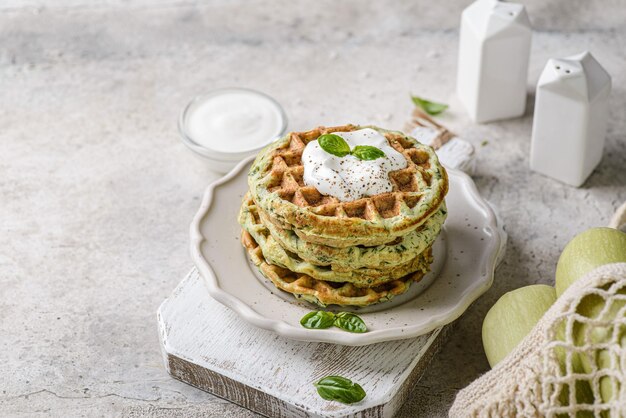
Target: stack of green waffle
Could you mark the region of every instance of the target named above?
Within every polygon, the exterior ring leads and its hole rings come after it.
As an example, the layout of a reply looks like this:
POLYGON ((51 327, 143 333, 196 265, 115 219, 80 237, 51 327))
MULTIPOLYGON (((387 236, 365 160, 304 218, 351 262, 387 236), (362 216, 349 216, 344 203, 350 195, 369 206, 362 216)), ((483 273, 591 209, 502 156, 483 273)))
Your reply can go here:
POLYGON ((433 260, 431 247, 441 230, 446 214, 444 199, 448 189, 447 175, 432 149, 401 133, 368 126, 384 135, 392 147, 407 159, 407 167, 390 173, 389 178, 393 186, 393 191, 348 202, 322 194, 315 188, 304 183, 301 157, 306 144, 317 139, 323 133, 356 131, 360 126, 348 125, 330 128, 319 128, 305 132, 292 132, 264 149, 257 157, 249 172, 249 192, 245 195, 239 216, 242 232, 242 243, 263 275, 273 282, 276 287, 297 297, 322 306, 339 305, 365 306, 386 301, 407 291, 412 282, 419 281, 428 271, 433 260))

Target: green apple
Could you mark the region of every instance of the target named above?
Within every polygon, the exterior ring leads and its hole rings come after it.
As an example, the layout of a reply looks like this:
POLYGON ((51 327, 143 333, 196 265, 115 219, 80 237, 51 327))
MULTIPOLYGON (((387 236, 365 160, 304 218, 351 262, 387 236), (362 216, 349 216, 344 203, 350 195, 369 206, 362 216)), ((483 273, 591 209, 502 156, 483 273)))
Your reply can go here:
MULTIPOLYGON (((489 311, 484 319, 482 331, 483 346, 490 366, 493 367, 508 355, 530 332, 545 313, 557 299, 555 288, 545 285, 531 285, 514 290, 503 295, 489 311)), ((593 403, 593 393, 588 383, 584 381, 577 381, 575 386, 577 402, 587 404, 593 403)), ((580 359, 574 354, 571 358, 572 364, 572 369, 576 374, 584 371, 580 359)), ((569 405, 569 388, 565 387, 559 394, 560 403, 564 406, 569 405)), ((565 360, 565 353, 558 349, 557 353, 562 370, 566 371, 565 360)), ((564 328, 558 332, 557 338, 564 341, 564 328)), ((579 413, 577 417, 584 418, 592 416, 592 414, 579 413)))
MULTIPOLYGON (((578 235, 568 243, 558 261, 556 273, 556 291, 559 296, 573 283, 595 268, 607 264, 621 262, 626 262, 626 233, 610 228, 592 228, 578 235)), ((574 329, 574 340, 577 345, 582 345, 586 343, 608 343, 612 334, 612 329, 606 327, 582 325, 578 324, 574 329), (587 335, 590 341, 584 341, 587 335)), ((588 295, 582 300, 577 308, 578 313, 590 318, 598 318, 604 306, 604 300, 596 295, 588 295)), ((608 402, 616 396, 609 378, 604 376, 600 381, 600 393, 604 402, 608 402)), ((610 356, 608 350, 598 350, 594 355, 597 368, 611 368, 610 356)), ((625 303, 617 302, 610 306, 602 319, 609 320, 617 315, 625 303)), ((579 361, 583 372, 590 373, 593 367, 588 356, 579 356, 579 361)), ((620 335, 619 342, 622 347, 626 347, 626 337, 620 335)))
MULTIPOLYGON (((595 318, 610 325, 626 304, 623 300, 614 300, 605 312, 601 312, 606 304, 603 298, 593 293, 584 297, 576 309, 577 313, 589 318, 595 318)), ((614 327, 620 324, 603 326, 596 324, 576 324, 573 329, 574 333, 574 341, 577 346, 583 346, 590 343, 595 344, 605 344, 614 342, 613 337, 614 327)), ((610 369, 613 365, 611 359, 610 349, 600 349, 595 351, 593 360, 586 356, 580 356, 583 371, 587 373, 593 373, 594 362, 598 369, 610 369)), ((614 391, 614 387, 610 377, 604 376, 599 379, 600 391, 603 402, 609 402, 619 395, 620 386, 619 381, 614 381, 617 391, 614 391)), ((616 335, 617 339, 616 343, 623 349, 626 345, 626 330, 622 325, 616 335)), ((620 360, 619 355, 616 359, 616 365, 620 368, 620 360)), ((626 294, 626 289, 622 288, 617 294, 626 294)))
POLYGON ((595 268, 605 264, 621 262, 626 262, 626 233, 613 228, 601 227, 590 229, 576 236, 567 244, 560 257, 557 264, 555 286, 558 297, 574 282, 595 268))
POLYGON ((506 293, 494 304, 485 317, 482 329, 482 337, 484 349, 490 366, 493 367, 511 352, 532 329, 544 314, 556 300, 556 293, 553 287, 545 285, 530 285, 506 293))

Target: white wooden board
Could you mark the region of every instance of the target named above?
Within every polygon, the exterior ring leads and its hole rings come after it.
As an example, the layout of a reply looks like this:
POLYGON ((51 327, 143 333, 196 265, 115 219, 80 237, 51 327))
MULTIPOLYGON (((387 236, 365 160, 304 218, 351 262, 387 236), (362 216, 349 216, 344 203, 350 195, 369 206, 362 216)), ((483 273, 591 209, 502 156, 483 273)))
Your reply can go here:
POLYGON ((443 327, 421 337, 357 347, 344 346, 322 343, 311 343, 289 340, 250 325, 210 297, 198 272, 194 268, 159 308, 158 319, 162 349, 167 370, 175 378, 264 415, 274 417, 390 417, 395 414, 425 370, 430 360, 442 344, 450 326, 443 327), (318 396, 312 383, 323 377, 334 374, 345 376, 362 385, 368 395, 362 402, 350 405, 326 401, 318 396))

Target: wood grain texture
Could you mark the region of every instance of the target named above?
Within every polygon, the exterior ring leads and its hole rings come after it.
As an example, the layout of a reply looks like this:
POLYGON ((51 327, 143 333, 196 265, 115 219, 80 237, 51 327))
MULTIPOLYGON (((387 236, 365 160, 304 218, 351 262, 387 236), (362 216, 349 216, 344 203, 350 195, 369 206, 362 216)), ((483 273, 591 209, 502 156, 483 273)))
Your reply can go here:
POLYGON ((418 381, 432 357, 440 347, 450 327, 441 328, 421 337, 359 347, 352 347, 321 343, 310 343, 288 340, 272 333, 249 325, 224 306, 211 299, 198 272, 194 268, 162 305, 158 313, 158 318, 162 348, 167 371, 175 378, 267 416, 284 418, 289 417, 391 417, 400 408, 414 384, 418 381), (360 383, 368 394, 364 401, 354 405, 345 405, 320 399, 312 383, 331 373, 341 375, 360 383))

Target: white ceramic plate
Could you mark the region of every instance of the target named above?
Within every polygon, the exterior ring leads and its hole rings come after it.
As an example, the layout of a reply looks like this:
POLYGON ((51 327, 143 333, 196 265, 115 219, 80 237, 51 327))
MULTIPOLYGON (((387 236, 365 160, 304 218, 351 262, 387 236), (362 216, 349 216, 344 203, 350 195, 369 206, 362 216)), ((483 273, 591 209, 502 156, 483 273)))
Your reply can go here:
POLYGON ((501 249, 501 239, 495 215, 490 207, 478 193, 472 180, 464 173, 449 168, 450 190, 446 198, 449 214, 444 226, 444 232, 435 247, 434 273, 425 278, 425 285, 432 281, 429 287, 414 284, 408 294, 386 303, 357 311, 368 326, 368 332, 360 334, 346 332, 339 329, 311 330, 303 328, 299 323, 301 317, 317 307, 298 300, 268 284, 266 279, 257 276, 256 269, 249 262, 246 252, 239 242, 240 230, 237 218, 240 205, 247 188, 247 173, 253 157, 243 161, 227 175, 211 184, 206 190, 202 204, 191 225, 191 249, 193 261, 204 278, 210 295, 253 325, 296 340, 333 343, 347 345, 364 345, 387 341, 414 337, 425 334, 458 318, 472 302, 491 286, 498 253, 501 249))

